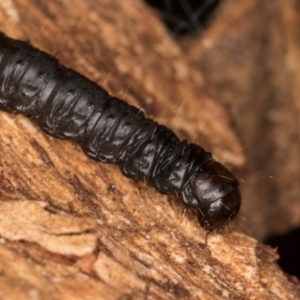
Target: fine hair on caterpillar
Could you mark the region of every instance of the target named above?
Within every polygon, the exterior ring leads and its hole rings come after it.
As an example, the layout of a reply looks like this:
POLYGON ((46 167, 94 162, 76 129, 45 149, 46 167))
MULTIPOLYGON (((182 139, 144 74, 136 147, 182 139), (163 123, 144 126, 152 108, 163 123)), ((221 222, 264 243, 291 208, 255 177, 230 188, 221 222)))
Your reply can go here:
POLYGON ((241 200, 238 181, 223 165, 213 159, 211 154, 198 145, 184 141, 180 141, 173 131, 145 116, 139 109, 115 97, 110 96, 107 91, 74 70, 66 68, 54 57, 22 41, 12 39, 0 32, 0 108, 10 112, 18 112, 30 117, 42 130, 55 137, 74 140, 78 142, 85 153, 89 156, 100 161, 117 164, 124 175, 135 180, 144 180, 148 184, 156 188, 159 192, 174 195, 180 198, 186 206, 196 209, 200 224, 207 230, 214 230, 222 227, 236 216, 240 208, 241 200))

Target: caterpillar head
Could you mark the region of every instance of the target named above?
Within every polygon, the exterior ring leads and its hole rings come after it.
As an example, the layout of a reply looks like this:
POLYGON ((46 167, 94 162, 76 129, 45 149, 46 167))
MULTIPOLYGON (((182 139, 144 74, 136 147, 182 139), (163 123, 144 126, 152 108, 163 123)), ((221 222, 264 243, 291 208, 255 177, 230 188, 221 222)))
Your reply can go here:
POLYGON ((228 223, 233 220, 238 213, 240 208, 241 202, 241 198, 239 189, 235 189, 229 193, 230 194, 225 195, 214 202, 211 203, 207 206, 199 209, 198 214, 198 218, 199 222, 204 229, 208 231, 212 231, 217 230, 223 227, 228 223))
POLYGON ((202 168, 199 171, 192 182, 192 192, 198 203, 198 218, 199 222, 203 228, 209 231, 213 231, 222 228, 229 222, 235 218, 239 211, 241 203, 241 196, 238 188, 239 184, 231 172, 226 169, 223 165, 213 160, 211 160, 202 168))

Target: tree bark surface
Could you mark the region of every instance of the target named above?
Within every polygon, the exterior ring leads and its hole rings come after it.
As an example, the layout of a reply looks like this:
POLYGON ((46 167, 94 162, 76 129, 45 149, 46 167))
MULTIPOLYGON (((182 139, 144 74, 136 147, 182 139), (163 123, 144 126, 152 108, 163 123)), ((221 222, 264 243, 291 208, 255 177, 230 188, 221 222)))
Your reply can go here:
MULTIPOLYGON (((56 139, 44 133, 28 119, 19 115, 0 112, 0 275, 0 299, 299 299, 299 283, 286 277, 276 264, 277 255, 275 250, 263 245, 241 231, 234 223, 221 232, 206 235, 192 212, 182 215, 182 205, 178 200, 159 193, 142 182, 136 182, 123 176, 116 165, 100 163, 88 158, 75 142, 56 139)), ((106 88, 114 95, 142 108, 150 116, 174 129, 180 137, 198 141, 212 151, 216 159, 223 161, 233 170, 241 170, 245 161, 240 142, 234 130, 228 109, 208 96, 202 76, 168 34, 153 12, 142 1, 102 0, 96 4, 93 0, 59 1, 16 1, 1 1, 1 31, 12 37, 28 41, 35 46, 59 58, 65 66, 73 68, 106 88)))

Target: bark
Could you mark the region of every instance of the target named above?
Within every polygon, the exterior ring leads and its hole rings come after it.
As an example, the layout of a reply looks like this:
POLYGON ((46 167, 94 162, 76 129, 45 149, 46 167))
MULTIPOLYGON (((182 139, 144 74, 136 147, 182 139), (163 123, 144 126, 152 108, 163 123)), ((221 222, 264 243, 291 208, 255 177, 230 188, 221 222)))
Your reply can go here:
MULTIPOLYGON (((86 157, 77 144, 71 141, 58 140, 45 134, 29 120, 22 116, 0 112, 0 137, 0 198, 0 299, 234 299, 296 299, 299 295, 296 281, 289 281, 276 265, 277 254, 275 250, 261 244, 245 234, 234 223, 223 232, 208 235, 206 244, 204 230, 199 226, 193 213, 181 214, 181 204, 175 199, 162 195, 143 183, 138 183, 123 176, 117 166, 100 163, 86 157)), ((96 5, 93 1, 30 1, 18 0, 13 2, 5 1, 2 5, 2 31, 13 37, 28 40, 37 47, 55 55, 66 65, 75 69, 107 88, 113 94, 143 108, 150 115, 174 128, 180 136, 196 140, 200 127, 202 144, 212 151, 217 159, 226 161, 228 166, 237 170, 244 165, 243 152, 233 153, 242 146, 232 127, 232 123, 228 110, 207 95, 202 77, 188 60, 183 52, 170 37, 151 10, 140 1, 103 0, 96 5)))

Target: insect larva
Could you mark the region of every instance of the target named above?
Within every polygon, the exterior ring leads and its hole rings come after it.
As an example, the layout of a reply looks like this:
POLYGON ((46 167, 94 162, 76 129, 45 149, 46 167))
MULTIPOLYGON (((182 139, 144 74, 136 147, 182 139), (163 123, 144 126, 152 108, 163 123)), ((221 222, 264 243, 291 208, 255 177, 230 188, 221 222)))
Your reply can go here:
POLYGON ((173 131, 144 116, 138 109, 117 98, 110 96, 107 91, 74 70, 66 68, 54 57, 24 42, 12 39, 0 32, 0 108, 7 111, 22 113, 32 118, 42 130, 56 137, 73 139, 77 141, 88 156, 104 162, 116 163, 124 175, 137 180, 144 180, 162 193, 178 195, 186 206, 197 209, 199 222, 207 230, 212 230, 220 228, 237 215, 242 201, 238 187, 239 183, 230 171, 212 158, 211 154, 196 144, 189 144, 185 141, 180 141, 173 131))

